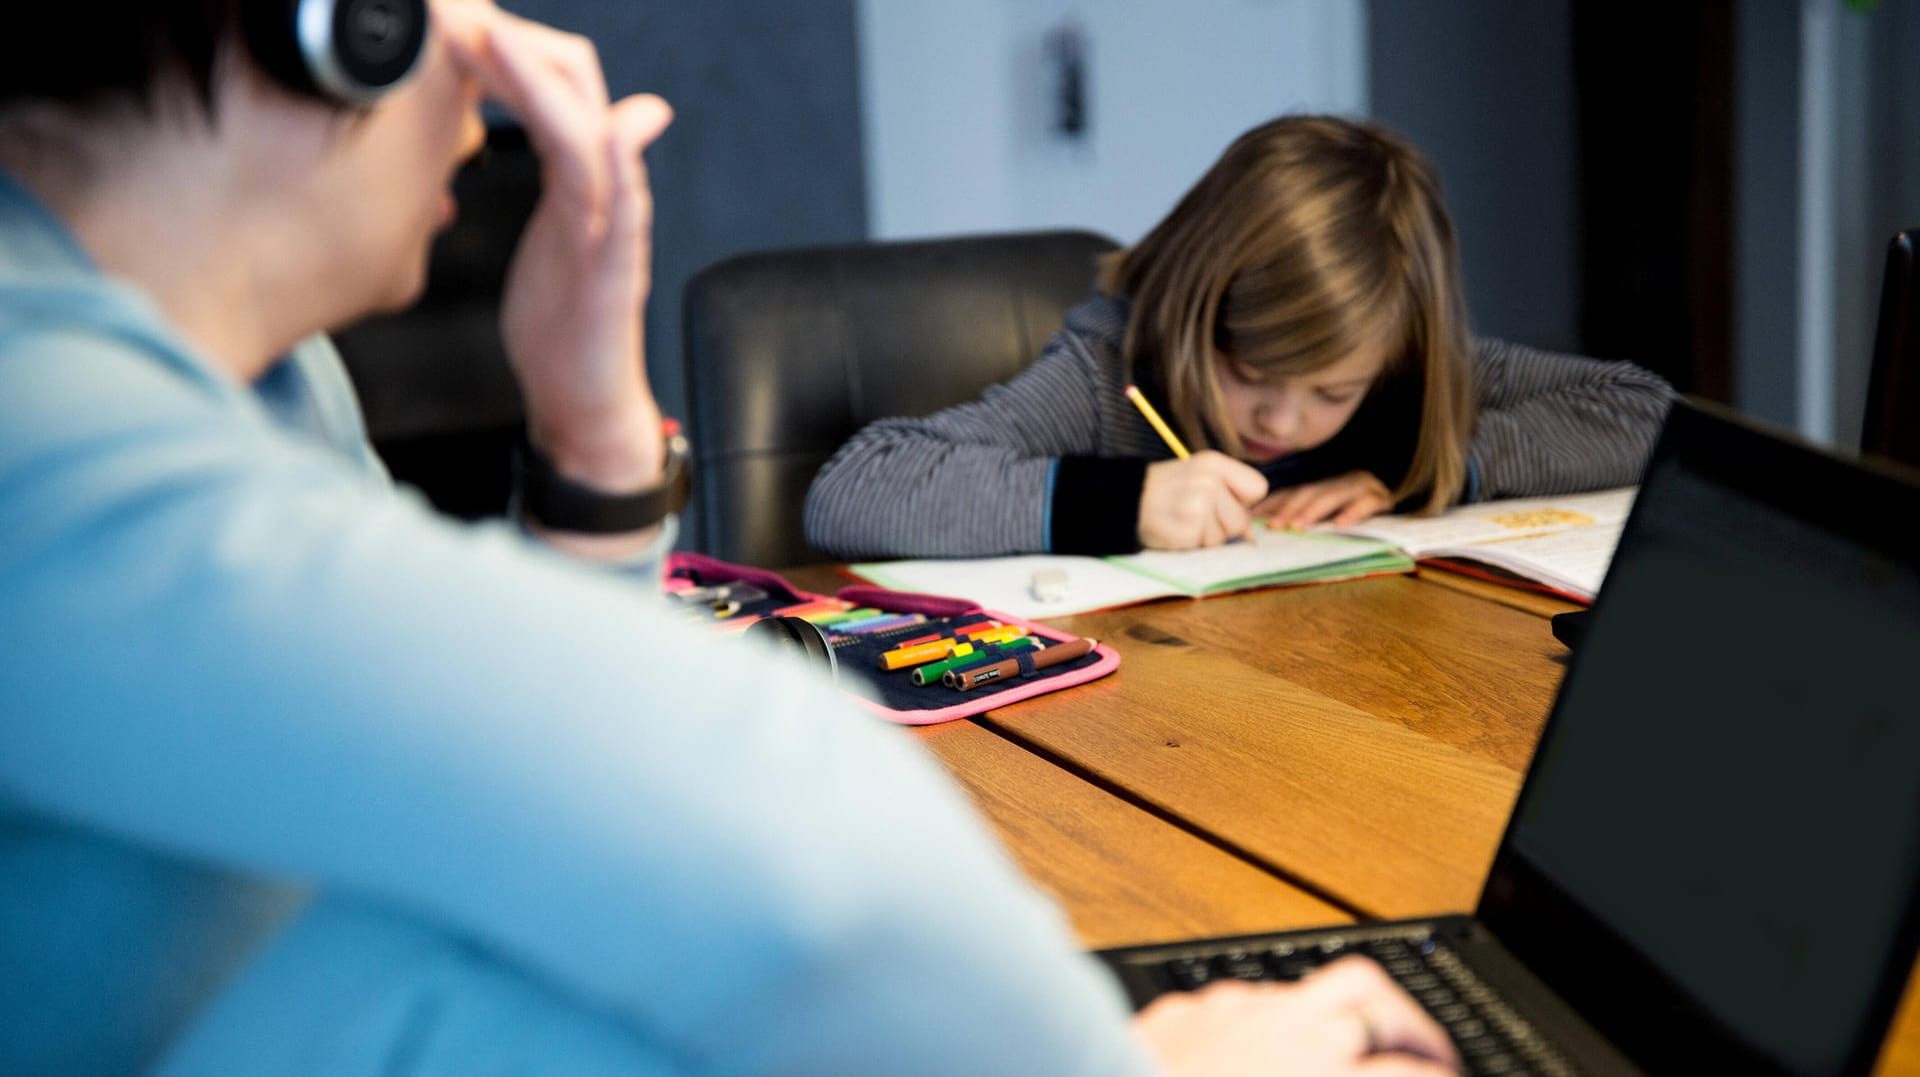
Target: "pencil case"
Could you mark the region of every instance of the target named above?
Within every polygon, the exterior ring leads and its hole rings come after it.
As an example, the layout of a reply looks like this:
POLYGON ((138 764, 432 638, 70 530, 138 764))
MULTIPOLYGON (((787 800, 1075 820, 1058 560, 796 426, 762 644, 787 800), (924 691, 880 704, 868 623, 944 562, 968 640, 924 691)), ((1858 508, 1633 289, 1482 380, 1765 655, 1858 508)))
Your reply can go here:
POLYGON ((1045 666, 1036 652, 1078 642, 1072 635, 962 599, 898 591, 853 583, 830 596, 797 589, 776 573, 682 551, 668 556, 664 586, 677 611, 693 627, 720 633, 740 632, 762 617, 801 616, 817 622, 826 635, 841 682, 862 708, 899 724, 922 725, 951 721, 1097 679, 1117 669, 1120 656, 1107 645, 1094 645, 1086 654, 1045 666), (993 677, 993 681, 963 690, 947 680, 945 673, 969 674, 993 677), (947 640, 946 656, 920 660, 926 653, 882 659, 908 645, 937 650, 947 640), (995 675, 981 672, 1002 663, 1013 663, 995 675))

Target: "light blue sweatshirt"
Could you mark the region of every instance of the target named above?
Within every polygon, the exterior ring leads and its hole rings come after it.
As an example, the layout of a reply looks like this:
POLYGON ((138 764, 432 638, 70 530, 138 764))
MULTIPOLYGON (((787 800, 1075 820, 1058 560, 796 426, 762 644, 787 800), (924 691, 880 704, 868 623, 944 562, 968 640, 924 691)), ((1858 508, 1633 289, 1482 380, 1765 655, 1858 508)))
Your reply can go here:
POLYGON ((337 356, 315 338, 254 385, 240 384, 193 351, 144 295, 99 273, 66 230, 19 187, 0 176, 0 1073, 261 1072, 471 1073, 508 1059, 524 1071, 694 1072, 1114 1074, 1147 1071, 1117 989, 1074 946, 1054 908, 1020 879, 938 767, 901 731, 855 713, 809 672, 666 623, 642 583, 566 561, 505 526, 455 526, 389 485, 371 454, 337 356))

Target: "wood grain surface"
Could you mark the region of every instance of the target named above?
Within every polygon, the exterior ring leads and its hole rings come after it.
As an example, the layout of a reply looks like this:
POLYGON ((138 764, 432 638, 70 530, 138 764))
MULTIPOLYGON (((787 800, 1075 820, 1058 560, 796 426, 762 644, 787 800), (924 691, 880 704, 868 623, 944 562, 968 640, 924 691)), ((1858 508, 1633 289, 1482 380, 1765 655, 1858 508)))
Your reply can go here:
POLYGON ((1061 903, 1078 938, 1090 948, 1347 923, 1351 918, 1268 873, 1022 749, 991 732, 965 721, 913 731, 961 782, 1029 877, 1061 903))
POLYGON ((1562 669, 1560 649, 1541 618, 1401 576, 1203 600, 1161 603, 1058 620, 1057 626, 1110 643, 1123 655, 1117 674, 1076 690, 994 711, 983 722, 1144 801, 1364 916, 1405 916, 1472 908, 1562 669))
MULTIPOLYGON (((1307 925, 1338 915, 1321 897, 1369 918, 1471 910, 1564 671, 1566 651, 1550 633, 1547 617, 1577 605, 1439 571, 1420 574, 1157 603, 1048 621, 1053 626, 1111 644, 1123 655, 1120 671, 1100 681, 926 733, 927 742, 965 784, 1028 872, 1059 898, 1088 946, 1307 925), (1169 879, 1136 895, 1130 880, 1169 879)), ((1908 990, 1875 1073, 1920 1075, 1920 990, 1908 990)), ((809 566, 788 576, 801 585, 831 593, 847 581, 829 566, 809 566)))

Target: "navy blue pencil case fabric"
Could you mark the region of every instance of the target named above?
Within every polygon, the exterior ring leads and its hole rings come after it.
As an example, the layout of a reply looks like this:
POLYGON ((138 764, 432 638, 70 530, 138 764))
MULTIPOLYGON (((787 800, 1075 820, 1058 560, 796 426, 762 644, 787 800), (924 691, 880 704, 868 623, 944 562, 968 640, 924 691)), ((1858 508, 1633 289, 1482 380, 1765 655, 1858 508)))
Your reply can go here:
MULTIPOLYGON (((968 716, 1103 677, 1119 666, 1119 655, 1108 646, 1098 645, 1084 656, 1042 669, 1033 669, 1030 656, 1020 665, 1022 674, 963 692, 940 683, 917 686, 912 681, 913 667, 888 672, 880 667, 879 656, 904 641, 986 622, 1021 626, 1048 644, 1070 642, 1076 637, 1024 619, 985 610, 969 600, 888 590, 867 585, 849 585, 834 596, 857 607, 925 616, 926 621, 868 634, 835 633, 832 625, 824 626, 842 682, 861 685, 864 692, 850 692, 861 705, 887 719, 904 724, 933 724, 968 716)), ((676 553, 668 561, 668 577, 703 587, 742 582, 767 593, 766 601, 747 605, 726 619, 769 615, 778 609, 825 597, 796 589, 775 573, 732 564, 696 554, 676 553)), ((1015 651, 1005 654, 982 652, 982 663, 1016 657, 1025 652, 1015 651)))

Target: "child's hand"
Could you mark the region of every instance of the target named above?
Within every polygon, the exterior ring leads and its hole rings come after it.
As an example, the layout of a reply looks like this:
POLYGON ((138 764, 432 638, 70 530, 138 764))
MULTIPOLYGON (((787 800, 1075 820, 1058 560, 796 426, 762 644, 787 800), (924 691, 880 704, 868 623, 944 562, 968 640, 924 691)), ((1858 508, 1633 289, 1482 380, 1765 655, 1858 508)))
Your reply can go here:
POLYGON ((1370 472, 1354 471, 1334 478, 1287 488, 1267 498, 1254 508, 1253 516, 1267 518, 1270 527, 1289 529, 1302 528, 1329 521, 1338 526, 1350 526, 1392 508, 1392 495, 1380 480, 1370 472))
POLYGON ((1152 549, 1183 549, 1218 546, 1245 534, 1251 519, 1249 509, 1267 493, 1268 483, 1257 469, 1216 451, 1204 451, 1187 458, 1158 462, 1148 467, 1139 505, 1138 536, 1143 546, 1152 549))

